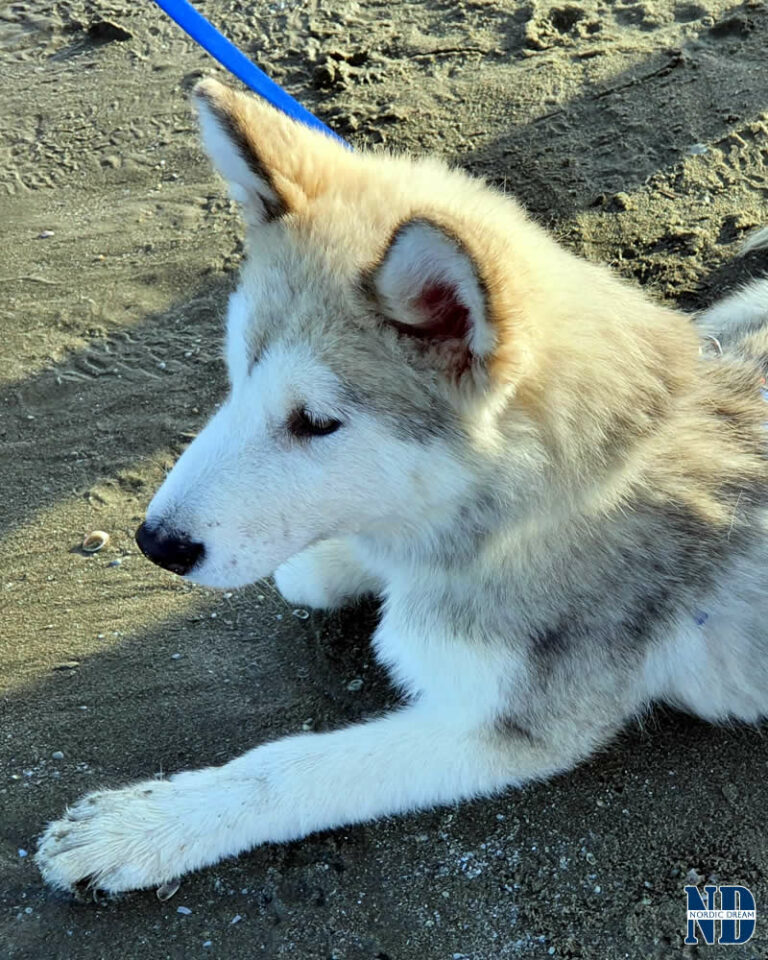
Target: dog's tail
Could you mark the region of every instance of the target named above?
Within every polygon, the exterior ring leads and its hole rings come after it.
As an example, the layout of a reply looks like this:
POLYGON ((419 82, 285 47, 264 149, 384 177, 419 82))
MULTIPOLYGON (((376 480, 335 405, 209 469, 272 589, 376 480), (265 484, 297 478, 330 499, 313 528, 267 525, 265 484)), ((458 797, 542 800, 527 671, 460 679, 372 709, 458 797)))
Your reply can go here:
MULTIPOLYGON (((763 332, 768 348, 768 275, 747 283, 697 316, 697 325, 704 336, 715 340, 722 348, 736 346, 748 336, 763 332)), ((768 226, 759 229, 747 237, 736 255, 740 257, 758 250, 768 249, 768 226)))

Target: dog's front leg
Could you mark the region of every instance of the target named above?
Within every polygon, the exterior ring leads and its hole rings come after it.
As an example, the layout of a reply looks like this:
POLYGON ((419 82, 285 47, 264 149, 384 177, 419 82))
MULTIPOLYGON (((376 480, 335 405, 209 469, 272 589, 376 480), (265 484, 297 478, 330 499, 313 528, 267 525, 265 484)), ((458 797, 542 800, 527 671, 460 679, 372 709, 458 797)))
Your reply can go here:
POLYGON ((429 711, 418 704, 376 720, 331 733, 300 735, 266 744, 221 767, 183 773, 166 780, 150 780, 121 789, 87 795, 60 820, 49 825, 36 858, 48 883, 67 890, 82 882, 112 892, 157 885, 262 843, 295 839, 313 831, 479 795, 548 772, 546 760, 522 735, 516 744, 493 728, 469 729, 448 712, 429 711))

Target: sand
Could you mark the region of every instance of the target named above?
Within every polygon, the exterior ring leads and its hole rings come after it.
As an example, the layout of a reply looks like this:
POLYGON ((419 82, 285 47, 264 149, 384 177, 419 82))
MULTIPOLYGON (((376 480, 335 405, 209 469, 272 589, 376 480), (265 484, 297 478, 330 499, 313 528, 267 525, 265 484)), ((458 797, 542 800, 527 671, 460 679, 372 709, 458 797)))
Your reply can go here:
MULTIPOLYGON (((669 711, 657 712, 575 773, 495 799, 327 833, 291 845, 265 847, 185 879, 175 898, 161 904, 150 890, 109 902, 80 904, 44 889, 31 857, 43 823, 86 790, 164 771, 221 762, 271 736, 355 720, 396 700, 367 647, 374 610, 299 619, 267 583, 228 596, 191 588, 139 557, 131 535, 163 473, 224 394, 220 314, 242 251, 235 213, 199 149, 185 91, 202 74, 224 74, 150 3, 27 0, 0 8, 0 250, 0 684, 0 956, 11 958, 295 957, 310 960, 495 960, 516 956, 581 958, 766 957, 768 921, 761 917, 749 946, 685 948, 685 882, 710 877, 751 887, 760 912, 766 904, 766 741, 760 730, 714 728, 669 711), (91 557, 77 549, 85 532, 107 530, 111 543, 91 557)), ((768 12, 763 2, 518 3, 513 0, 266 2, 199 3, 263 67, 356 145, 437 152, 514 193, 573 250, 613 265, 656 297, 695 309, 768 263, 757 255, 734 261, 740 239, 768 218, 768 12)))

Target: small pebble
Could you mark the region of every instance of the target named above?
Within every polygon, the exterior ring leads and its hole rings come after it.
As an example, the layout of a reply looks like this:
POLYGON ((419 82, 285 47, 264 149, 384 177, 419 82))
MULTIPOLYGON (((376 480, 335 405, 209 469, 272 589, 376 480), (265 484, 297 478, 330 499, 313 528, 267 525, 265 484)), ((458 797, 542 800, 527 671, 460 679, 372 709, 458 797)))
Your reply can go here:
POLYGON ((107 565, 110 567, 118 567, 122 565, 122 560, 121 558, 117 558, 113 560, 107 565))
POLYGON ((83 551, 90 553, 94 553, 100 551, 109 542, 110 538, 109 534, 103 531, 96 530, 86 535, 83 541, 82 546, 83 551))
POLYGON ((363 686, 363 680, 360 678, 353 678, 347 685, 347 689, 354 692, 359 691, 363 686))
POLYGON ((176 879, 163 884, 157 888, 156 893, 157 898, 161 901, 166 901, 172 898, 176 893, 180 887, 180 879, 176 879))
POLYGON ((54 231, 50 230, 42 230, 38 235, 38 239, 46 239, 54 236, 54 231))
POLYGON ((292 611, 293 616, 301 620, 305 620, 309 618, 310 614, 306 609, 301 608, 297 608, 292 611))
POLYGON ((212 946, 212 941, 210 940, 206 940, 208 941, 204 941, 202 945, 204 948, 208 948, 212 946))
POLYGON ((61 751, 56 750, 52 754, 52 759, 57 760, 63 760, 64 758, 64 753, 61 751))
POLYGON ((241 921, 242 917, 238 914, 234 916, 229 925, 234 925, 241 921))
POLYGON ((18 854, 19 858, 24 858, 28 856, 28 852, 26 849, 20 848, 18 850, 18 854))
POLYGON ((185 906, 179 906, 177 909, 177 913, 186 916, 191 914, 192 910, 185 906))
POLYGON ((173 660, 177 660, 181 658, 181 654, 179 653, 173 653, 170 658, 173 660))

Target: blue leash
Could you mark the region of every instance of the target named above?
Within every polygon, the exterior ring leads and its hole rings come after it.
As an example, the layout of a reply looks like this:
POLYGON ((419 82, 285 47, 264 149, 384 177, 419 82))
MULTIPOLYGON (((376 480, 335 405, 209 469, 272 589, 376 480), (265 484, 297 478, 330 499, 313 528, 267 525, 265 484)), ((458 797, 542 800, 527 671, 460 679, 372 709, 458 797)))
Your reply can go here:
POLYGON ((290 117, 324 133, 334 138, 349 148, 349 144, 289 95, 254 64, 232 43, 226 38, 186 0, 155 0, 156 4, 178 24, 185 32, 228 70, 264 99, 290 117))

